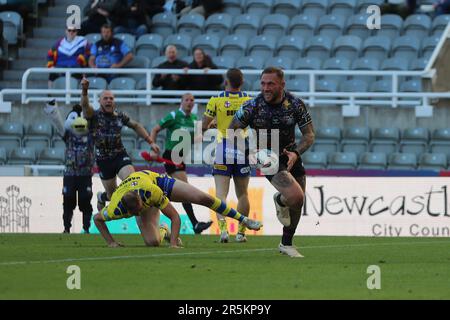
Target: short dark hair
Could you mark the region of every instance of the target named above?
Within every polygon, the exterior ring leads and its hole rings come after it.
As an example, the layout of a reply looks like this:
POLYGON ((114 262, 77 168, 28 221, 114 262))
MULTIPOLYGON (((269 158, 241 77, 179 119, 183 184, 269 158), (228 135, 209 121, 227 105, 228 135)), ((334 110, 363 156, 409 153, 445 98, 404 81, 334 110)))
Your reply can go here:
POLYGON ((261 78, 264 74, 276 74, 277 76, 280 80, 284 80, 284 73, 282 69, 277 67, 269 66, 264 69, 261 74, 261 78))
POLYGON ((241 87, 244 81, 243 78, 243 74, 241 70, 237 68, 231 68, 227 70, 226 77, 229 83, 232 88, 236 89, 241 87))
POLYGON ((139 200, 139 195, 137 192, 133 191, 129 191, 122 196, 121 201, 121 202, 125 208, 128 212, 134 212, 138 208, 139 200))
POLYGON ((112 32, 112 26, 108 24, 103 24, 101 27, 101 29, 110 29, 112 32))

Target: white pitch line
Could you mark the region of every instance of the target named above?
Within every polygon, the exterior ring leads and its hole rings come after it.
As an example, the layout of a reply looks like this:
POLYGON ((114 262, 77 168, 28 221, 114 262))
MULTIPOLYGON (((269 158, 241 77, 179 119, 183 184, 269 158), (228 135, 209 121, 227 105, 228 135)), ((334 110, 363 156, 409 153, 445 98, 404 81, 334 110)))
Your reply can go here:
MULTIPOLYGON (((213 251, 187 252, 166 253, 142 255, 113 256, 107 257, 95 257, 73 258, 63 259, 28 261, 22 261, 0 262, 0 266, 22 265, 33 264, 61 263, 72 262, 94 261, 111 260, 141 259, 144 258, 169 257, 178 256, 203 255, 214 254, 255 252, 274 251, 279 249, 275 248, 261 248, 259 249, 249 249, 235 250, 213 251)), ((303 246, 298 248, 302 250, 305 249, 339 248, 366 247, 384 246, 405 245, 439 244, 445 244, 449 245, 450 241, 428 241, 424 242, 419 242, 375 243, 352 244, 336 245, 303 246)))

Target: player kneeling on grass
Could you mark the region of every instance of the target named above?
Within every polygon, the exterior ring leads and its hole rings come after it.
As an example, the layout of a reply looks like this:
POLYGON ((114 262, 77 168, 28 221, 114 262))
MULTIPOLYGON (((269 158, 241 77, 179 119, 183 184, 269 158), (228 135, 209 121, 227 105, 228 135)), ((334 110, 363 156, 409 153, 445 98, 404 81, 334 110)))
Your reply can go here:
POLYGON ((94 218, 95 224, 110 247, 122 246, 113 239, 107 228, 105 221, 113 220, 135 216, 146 246, 158 246, 165 239, 170 238, 170 247, 177 247, 181 244, 178 238, 181 223, 178 213, 169 201, 184 203, 188 202, 207 207, 223 215, 236 219, 252 230, 258 230, 262 227, 262 223, 245 217, 219 199, 203 192, 189 184, 148 170, 144 170, 133 173, 121 183, 112 196, 110 204, 101 210, 94 218), (159 208, 171 221, 171 232, 165 227, 159 227, 159 208))

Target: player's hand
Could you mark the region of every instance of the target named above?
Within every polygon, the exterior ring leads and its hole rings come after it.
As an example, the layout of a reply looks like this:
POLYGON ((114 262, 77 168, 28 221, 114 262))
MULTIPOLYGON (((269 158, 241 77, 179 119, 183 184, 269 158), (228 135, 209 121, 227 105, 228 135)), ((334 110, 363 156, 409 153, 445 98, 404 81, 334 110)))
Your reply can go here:
POLYGON ((118 242, 114 241, 116 242, 109 243, 108 246, 108 247, 113 248, 124 247, 124 245, 122 243, 118 242))
POLYGON ((287 169, 287 171, 290 171, 295 163, 298 159, 298 155, 294 152, 287 151, 285 148, 282 153, 288 156, 287 169))
POLYGON ((209 68, 204 68, 203 71, 204 69, 204 73, 209 73, 207 72, 211 69, 209 68))
POLYGON ((81 81, 81 85, 83 92, 87 92, 89 88, 89 80, 87 78, 83 77, 81 81))
POLYGON ((217 128, 217 122, 215 118, 208 124, 208 129, 213 129, 217 128))
POLYGON ((151 146, 151 150, 157 154, 161 153, 160 152, 160 147, 157 145, 159 144, 153 143, 149 146, 151 146))
POLYGON ((178 75, 171 75, 172 80, 174 81, 178 81, 180 78, 180 76, 178 75))

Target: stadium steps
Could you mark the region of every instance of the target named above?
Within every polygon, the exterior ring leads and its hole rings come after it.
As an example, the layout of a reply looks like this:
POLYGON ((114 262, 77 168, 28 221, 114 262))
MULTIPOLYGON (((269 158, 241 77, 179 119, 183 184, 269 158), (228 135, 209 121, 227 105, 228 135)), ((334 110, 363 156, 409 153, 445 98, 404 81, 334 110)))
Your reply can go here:
MULTIPOLYGON (((24 72, 21 70, 5 70, 3 73, 3 79, 1 80, 8 81, 16 81, 21 80, 24 72)), ((36 80, 45 80, 49 79, 47 74, 35 73, 37 74, 30 75, 29 79, 36 80)))
POLYGON ((52 38, 32 38, 27 40, 26 47, 31 48, 33 48, 37 50, 44 50, 42 56, 46 57, 47 51, 47 50, 51 48, 57 40, 58 39, 52 38))
POLYGON ((49 38, 53 39, 53 43, 55 42, 64 35, 64 24, 62 24, 60 28, 59 25, 55 28, 51 27, 41 27, 34 29, 33 34, 35 37, 44 38, 49 38))
MULTIPOLYGON (((48 16, 50 17, 43 17, 40 24, 42 27, 47 26, 54 26, 55 28, 58 26, 64 26, 66 21, 66 18, 64 17, 48 16)), ((51 11, 51 8, 50 9, 51 11)))
POLYGON ((22 70, 24 71, 30 68, 35 67, 46 67, 46 63, 45 54, 44 57, 40 57, 39 55, 37 59, 21 59, 15 60, 11 62, 12 70, 22 70))

